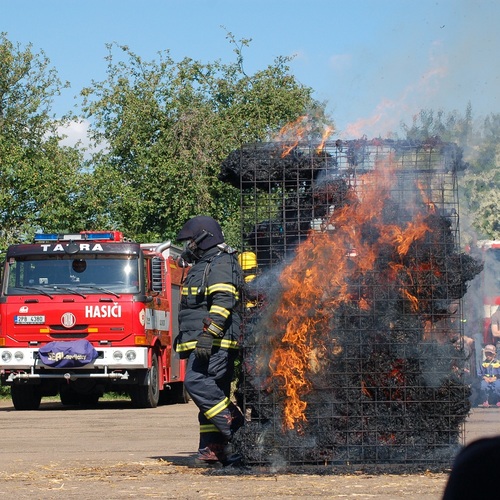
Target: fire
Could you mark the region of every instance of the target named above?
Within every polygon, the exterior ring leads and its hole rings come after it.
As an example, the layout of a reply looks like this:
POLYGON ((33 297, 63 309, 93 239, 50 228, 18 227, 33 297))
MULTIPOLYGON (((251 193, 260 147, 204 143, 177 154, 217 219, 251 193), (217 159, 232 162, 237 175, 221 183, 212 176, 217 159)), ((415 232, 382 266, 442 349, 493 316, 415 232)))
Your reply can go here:
POLYGON ((279 138, 284 141, 291 143, 286 147, 285 147, 280 157, 286 157, 309 132, 309 121, 307 116, 303 115, 298 118, 295 121, 283 126, 279 133, 279 138))
POLYGON ((327 126, 323 132, 321 141, 319 145, 316 149, 316 153, 319 154, 322 150, 324 148, 324 144, 334 131, 334 127, 330 126, 327 126))
MULTIPOLYGON (((361 276, 372 273, 380 263, 381 255, 390 257, 381 276, 390 284, 398 281, 400 286, 396 287, 414 310, 419 310, 418 297, 407 288, 412 282, 403 260, 416 240, 422 240, 431 230, 425 222, 423 215, 417 215, 398 226, 397 221, 387 222, 383 216, 395 177, 392 159, 382 164, 378 165, 375 171, 364 175, 361 180, 347 195, 344 205, 336 207, 328 218, 321 231, 310 231, 307 239, 297 247, 293 260, 285 267, 280 276, 281 297, 269 323, 279 334, 275 339, 269 364, 275 383, 279 383, 284 393, 284 405, 283 426, 289 430, 306 421, 307 395, 312 389, 309 374, 314 373, 322 363, 322 357, 339 355, 342 351, 341 346, 329 353, 324 343, 326 331, 335 333, 335 312, 343 304, 349 305, 356 304, 359 311, 370 311, 377 297, 366 295, 363 291, 349 285, 361 276)), ((361 392, 367 396, 371 395, 363 381, 361 392)), ((388 375, 400 380, 399 371, 395 371, 388 375)))
POLYGON ((330 125, 325 126, 322 131, 318 131, 314 122, 308 115, 302 115, 294 121, 282 127, 277 138, 287 144, 283 149, 281 156, 283 158, 287 156, 301 141, 311 138, 312 134, 318 136, 321 132, 321 139, 320 143, 316 149, 316 153, 319 154, 322 150, 326 141, 334 131, 334 127, 330 125))

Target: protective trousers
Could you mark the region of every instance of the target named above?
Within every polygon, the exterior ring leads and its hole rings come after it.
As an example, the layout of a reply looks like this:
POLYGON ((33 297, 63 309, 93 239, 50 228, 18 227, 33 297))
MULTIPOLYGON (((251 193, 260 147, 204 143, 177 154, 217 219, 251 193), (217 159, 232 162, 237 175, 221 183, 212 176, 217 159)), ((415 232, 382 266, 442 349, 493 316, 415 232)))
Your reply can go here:
POLYGON ((187 362, 185 381, 185 387, 199 410, 200 438, 199 450, 216 445, 223 446, 229 442, 233 434, 243 423, 243 417, 240 411, 230 400, 231 383, 234 371, 234 364, 237 354, 237 350, 231 351, 223 349, 214 349, 208 363, 198 360, 193 351, 190 355, 187 362))

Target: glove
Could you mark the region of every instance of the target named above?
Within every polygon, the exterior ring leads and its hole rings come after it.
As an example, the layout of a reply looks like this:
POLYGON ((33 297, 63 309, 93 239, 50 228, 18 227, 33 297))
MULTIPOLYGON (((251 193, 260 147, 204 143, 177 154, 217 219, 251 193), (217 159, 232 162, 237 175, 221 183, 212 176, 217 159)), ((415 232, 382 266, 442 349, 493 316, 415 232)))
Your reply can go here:
POLYGON ((197 341, 197 345, 194 352, 197 359, 201 361, 208 361, 210 357, 214 338, 212 334, 204 330, 198 337, 197 341))

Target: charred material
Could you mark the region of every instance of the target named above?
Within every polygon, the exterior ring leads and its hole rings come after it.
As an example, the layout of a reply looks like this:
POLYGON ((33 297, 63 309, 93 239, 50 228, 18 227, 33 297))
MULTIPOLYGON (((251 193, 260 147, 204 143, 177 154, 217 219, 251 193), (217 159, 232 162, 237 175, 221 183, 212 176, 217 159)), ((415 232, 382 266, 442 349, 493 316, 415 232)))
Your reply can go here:
POLYGON ((318 173, 326 168, 331 168, 334 164, 330 162, 330 157, 319 151, 312 155, 308 155, 296 147, 280 143, 268 143, 262 144, 248 145, 241 149, 234 151, 222 162, 219 177, 221 181, 228 183, 239 189, 254 189, 267 191, 271 187, 283 187, 293 189, 311 183, 318 173))
POLYGON ((267 176, 258 172, 266 162, 265 155, 281 149, 276 144, 264 146, 255 160, 251 158, 256 146, 238 153, 242 205, 243 247, 258 254, 260 274, 252 285, 261 302, 246 309, 242 373, 238 394, 248 422, 236 435, 235 445, 249 464, 302 465, 392 464, 404 467, 450 465, 459 447, 462 427, 469 410, 469 388, 465 377, 461 305, 468 284, 482 269, 474 259, 460 251, 456 173, 462 160, 455 147, 436 140, 416 144, 364 139, 347 143, 324 144, 324 164, 305 160, 318 155, 317 147, 297 146, 303 166, 314 165, 308 175, 300 168, 286 175, 274 170, 267 176), (257 217, 267 213, 265 222, 257 217))

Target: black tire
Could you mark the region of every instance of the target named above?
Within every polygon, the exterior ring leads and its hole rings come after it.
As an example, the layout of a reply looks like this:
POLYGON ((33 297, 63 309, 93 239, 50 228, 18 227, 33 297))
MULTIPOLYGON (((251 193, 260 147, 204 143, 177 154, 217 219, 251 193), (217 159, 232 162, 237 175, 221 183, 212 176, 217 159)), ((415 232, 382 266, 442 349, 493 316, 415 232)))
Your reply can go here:
POLYGON ((91 393, 89 394, 80 394, 78 395, 79 401, 80 406, 84 407, 89 408, 97 406, 100 396, 100 395, 95 393, 91 393))
POLYGON ((130 390, 130 395, 133 405, 138 408, 155 408, 158 404, 160 395, 159 384, 159 364, 157 354, 153 352, 151 367, 147 372, 147 385, 139 385, 133 386, 130 390))
POLYGON ((13 404, 16 410, 36 410, 39 408, 41 400, 41 391, 39 385, 25 384, 15 384, 11 386, 11 395, 13 404))
POLYGON ((168 387, 161 391, 159 403, 162 404, 184 404, 188 403, 191 399, 185 387, 183 382, 170 383, 168 387))

